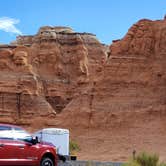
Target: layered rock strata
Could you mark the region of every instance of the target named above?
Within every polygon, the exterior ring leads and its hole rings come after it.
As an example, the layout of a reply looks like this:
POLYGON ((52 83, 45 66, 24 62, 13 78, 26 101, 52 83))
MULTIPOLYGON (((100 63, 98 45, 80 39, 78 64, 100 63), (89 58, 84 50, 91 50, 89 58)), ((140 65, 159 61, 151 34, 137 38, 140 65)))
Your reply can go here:
POLYGON ((159 20, 155 21, 144 19, 139 21, 131 27, 125 36, 120 40, 116 40, 110 45, 108 54, 108 47, 100 43, 93 34, 85 33, 76 33, 71 28, 65 27, 42 27, 36 35, 32 36, 19 36, 12 46, 3 46, 0 51, 1 61, 0 59, 1 77, 0 87, 1 91, 0 97, 1 103, 1 114, 0 121, 22 124, 27 124, 31 127, 39 128, 48 126, 69 128, 71 132, 71 138, 75 139, 82 148, 78 155, 81 159, 100 160, 117 160, 126 161, 131 154, 133 150, 139 151, 146 150, 159 153, 161 159, 166 160, 165 155, 165 150, 163 145, 166 144, 165 120, 166 108, 166 72, 165 68, 166 62, 166 20, 159 20), (33 120, 38 123, 34 125, 33 120))

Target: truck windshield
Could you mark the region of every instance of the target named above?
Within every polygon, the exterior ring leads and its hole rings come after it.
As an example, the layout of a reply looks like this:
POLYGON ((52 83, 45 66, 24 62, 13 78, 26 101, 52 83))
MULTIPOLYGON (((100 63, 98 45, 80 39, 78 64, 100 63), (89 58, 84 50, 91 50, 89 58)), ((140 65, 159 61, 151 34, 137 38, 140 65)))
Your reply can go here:
POLYGON ((32 136, 26 131, 21 128, 14 128, 14 132, 13 130, 14 134, 13 132, 14 138, 14 139, 23 141, 30 142, 32 141, 32 136))

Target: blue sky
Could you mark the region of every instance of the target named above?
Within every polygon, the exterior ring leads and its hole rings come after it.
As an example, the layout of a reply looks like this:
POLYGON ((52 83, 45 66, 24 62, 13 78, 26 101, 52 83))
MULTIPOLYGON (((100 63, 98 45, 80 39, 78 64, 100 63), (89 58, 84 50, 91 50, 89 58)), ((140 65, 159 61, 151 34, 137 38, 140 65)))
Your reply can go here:
POLYGON ((72 28, 78 32, 85 32, 94 33, 101 42, 106 44, 110 44, 113 40, 122 38, 126 33, 130 27, 132 25, 140 19, 145 18, 153 20, 162 19, 166 13, 166 0, 0 0, 0 43, 9 43, 14 40, 15 40, 17 35, 21 34, 26 35, 32 35, 37 33, 39 27, 46 25, 57 26, 68 26, 72 28))

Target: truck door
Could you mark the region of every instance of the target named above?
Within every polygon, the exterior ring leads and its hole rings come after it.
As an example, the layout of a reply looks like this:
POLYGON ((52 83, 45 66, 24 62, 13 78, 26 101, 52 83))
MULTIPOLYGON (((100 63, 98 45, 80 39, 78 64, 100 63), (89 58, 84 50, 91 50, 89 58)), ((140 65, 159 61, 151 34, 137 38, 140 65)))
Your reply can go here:
POLYGON ((37 153, 38 148, 37 148, 33 145, 27 142, 18 140, 16 140, 14 141, 14 145, 13 149, 15 149, 15 156, 17 156, 17 164, 20 165, 28 165, 26 166, 30 165, 29 166, 37 165, 38 158, 37 153))
POLYGON ((14 152, 13 145, 12 130, 11 127, 7 126, 0 126, 0 165, 4 165, 2 166, 9 165, 13 165, 14 160, 13 159, 15 158, 14 154, 15 156, 14 152))
POLYGON ((1 140, 0 143, 1 144, 0 149, 0 165, 17 165, 18 163, 19 155, 18 157, 17 151, 17 147, 15 143, 14 144, 13 140, 1 140))

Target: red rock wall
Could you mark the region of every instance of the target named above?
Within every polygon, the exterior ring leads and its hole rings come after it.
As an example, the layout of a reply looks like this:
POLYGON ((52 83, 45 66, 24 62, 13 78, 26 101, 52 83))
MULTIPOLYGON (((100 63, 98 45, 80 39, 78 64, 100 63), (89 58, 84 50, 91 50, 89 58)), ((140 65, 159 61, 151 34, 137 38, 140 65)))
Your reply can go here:
POLYGON ((144 19, 133 25, 123 39, 114 42, 110 47, 110 54, 106 54, 107 47, 101 44, 93 35, 85 33, 76 33, 72 30, 67 28, 43 27, 39 31, 35 36, 29 38, 21 37, 14 44, 24 44, 29 45, 20 54, 19 49, 9 48, 6 50, 0 50, 1 59, 0 64, 1 71, 0 94, 1 122, 10 122, 25 125, 35 126, 35 129, 48 126, 69 128, 71 132, 71 137, 77 140, 81 147, 81 150, 78 155, 80 159, 111 160, 119 160, 123 161, 128 159, 134 148, 138 151, 147 150, 159 153, 163 160, 165 157, 165 152, 164 148, 165 140, 165 125, 166 99, 166 69, 165 71, 166 59, 165 40, 166 20, 153 21, 144 19), (21 64, 22 60, 16 59, 21 55, 29 60, 23 59, 24 66, 21 64), (13 60, 13 55, 18 51, 19 52, 13 60), (158 143, 155 139, 160 140, 158 143))
MULTIPOLYGON (((0 53, 1 58, 0 61, 1 75, 0 79, 1 79, 0 87, 3 100, 8 101, 8 104, 1 101, 2 112, 3 116, 0 119, 1 122, 8 122, 31 126, 32 122, 37 118, 41 119, 45 116, 45 119, 41 120, 39 124, 42 124, 47 126, 55 124, 46 118, 55 120, 56 116, 55 113, 59 113, 70 103, 77 92, 77 88, 79 88, 79 84, 86 84, 88 85, 94 69, 93 65, 98 64, 100 67, 100 60, 102 56, 106 56, 104 52, 105 48, 96 38, 93 34, 83 33, 75 33, 70 28, 60 27, 42 27, 35 36, 19 36, 15 42, 12 42, 17 46, 1 46, 0 53), (8 93, 14 97, 9 97, 8 93), (5 113, 6 110, 8 114, 5 113)), ((36 125, 36 129, 42 125, 36 125)))

